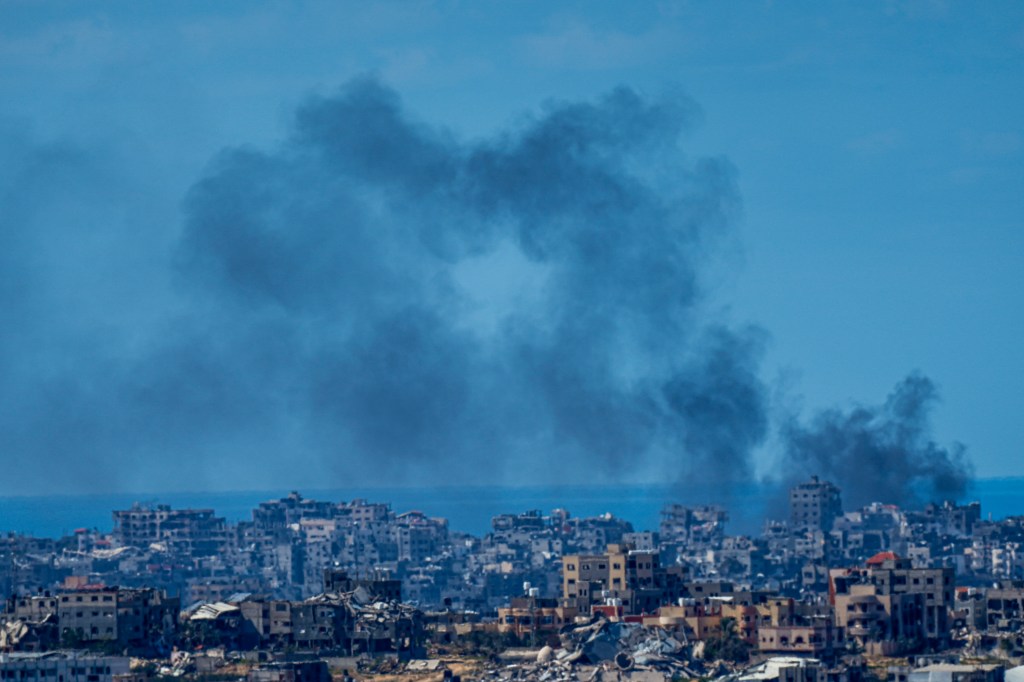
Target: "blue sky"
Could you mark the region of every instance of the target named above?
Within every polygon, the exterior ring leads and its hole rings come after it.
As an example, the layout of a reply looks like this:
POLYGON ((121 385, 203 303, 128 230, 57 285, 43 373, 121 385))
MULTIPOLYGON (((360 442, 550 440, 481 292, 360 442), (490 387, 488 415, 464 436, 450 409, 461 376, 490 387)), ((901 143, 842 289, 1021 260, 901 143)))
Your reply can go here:
MULTIPOLYGON (((1019 2, 603 2, 45 3, 10 0, 0 5, 0 160, 8 254, 0 264, 32 284, 8 306, 25 305, 43 322, 20 341, 55 344, 56 352, 29 369, 13 349, 6 352, 20 365, 11 385, 61 375, 60 344, 100 344, 113 336, 127 349, 186 307, 170 264, 182 231, 185 196, 225 148, 274 150, 291 136, 294 112, 313 96, 330 96, 353 78, 371 74, 398 95, 410 116, 469 144, 517 126, 555 101, 593 101, 621 84, 651 97, 682 90, 700 107, 699 119, 679 145, 686 158, 724 157, 733 168, 742 204, 732 230, 701 266, 707 313, 736 325, 754 323, 768 332, 761 373, 778 406, 807 411, 879 402, 907 372, 922 371, 936 383, 942 399, 932 415, 936 440, 964 442, 981 476, 1024 475, 1020 340, 1024 335, 1024 9, 1019 2)), ((43 462, 52 444, 33 452, 30 438, 9 442, 7 450, 43 462)), ((12 486, 38 490, 42 470, 25 470, 12 486)), ((767 470, 774 457, 769 437, 757 454, 757 467, 767 470)), ((129 476, 119 484, 143 490, 150 479, 129 476)), ((229 469, 225 459, 204 486, 229 469)), ((188 482, 168 475, 172 488, 188 482)))

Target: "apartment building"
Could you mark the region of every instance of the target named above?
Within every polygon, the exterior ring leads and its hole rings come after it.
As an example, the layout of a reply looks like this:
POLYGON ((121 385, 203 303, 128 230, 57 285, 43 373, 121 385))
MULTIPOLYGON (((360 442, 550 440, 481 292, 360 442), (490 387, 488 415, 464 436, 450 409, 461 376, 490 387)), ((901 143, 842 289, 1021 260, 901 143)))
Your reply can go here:
MULTIPOLYGON (((848 636, 867 647, 885 642, 927 642, 940 645, 949 638, 949 611, 954 605, 954 573, 952 568, 913 568, 909 560, 900 558, 891 552, 882 552, 871 558, 863 568, 830 570, 830 596, 835 609, 837 625, 846 628, 848 636)), ((893 650, 892 646, 881 646, 885 650, 893 650)))
POLYGON ((792 487, 789 496, 791 525, 794 530, 818 530, 826 533, 830 531, 835 520, 843 514, 839 488, 827 481, 822 481, 816 476, 812 476, 811 480, 792 487))

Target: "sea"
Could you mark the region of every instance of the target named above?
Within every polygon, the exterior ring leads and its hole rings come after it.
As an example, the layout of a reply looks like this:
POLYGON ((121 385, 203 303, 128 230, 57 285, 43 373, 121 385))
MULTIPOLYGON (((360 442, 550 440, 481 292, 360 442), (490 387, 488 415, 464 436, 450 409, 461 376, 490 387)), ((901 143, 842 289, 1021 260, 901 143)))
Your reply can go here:
MULTIPOLYGON (((481 536, 490 531, 492 516, 538 510, 546 514, 555 509, 567 509, 573 517, 588 517, 609 514, 630 521, 636 530, 657 530, 662 507, 669 502, 690 505, 709 503, 705 492, 681 490, 678 486, 662 484, 605 485, 464 486, 456 487, 375 487, 298 490, 303 497, 337 502, 358 499, 390 503, 395 512, 418 510, 432 517, 447 518, 451 530, 481 536)), ((252 509, 260 503, 289 495, 290 489, 221 492, 118 493, 0 497, 0 532, 59 538, 83 527, 108 532, 113 528, 113 510, 126 509, 137 503, 146 505, 167 504, 174 508, 210 508, 231 522, 252 519, 252 509)), ((779 484, 752 484, 733 490, 729 496, 714 501, 729 511, 728 533, 757 534, 766 518, 783 519, 786 515, 786 488, 779 484)), ((962 502, 980 501, 983 519, 997 519, 1024 514, 1024 477, 976 479, 962 502)))

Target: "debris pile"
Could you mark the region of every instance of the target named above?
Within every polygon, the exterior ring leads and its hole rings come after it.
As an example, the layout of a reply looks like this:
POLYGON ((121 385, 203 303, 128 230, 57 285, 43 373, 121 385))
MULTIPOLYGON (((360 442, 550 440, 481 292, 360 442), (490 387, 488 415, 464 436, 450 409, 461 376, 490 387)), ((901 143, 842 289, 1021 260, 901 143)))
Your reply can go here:
POLYGON ((194 673, 196 669, 195 663, 192 655, 188 652, 175 650, 171 653, 170 665, 163 665, 158 668, 158 672, 160 676, 175 677, 181 677, 187 674, 194 673))
POLYGON ((43 650, 57 641, 58 631, 56 617, 52 614, 48 614, 37 622, 21 619, 9 620, 5 622, 0 622, 0 651, 34 651, 43 650))
POLYGON ((11 650, 18 646, 26 637, 30 632, 30 627, 24 620, 14 620, 0 624, 0 649, 6 651, 11 650))
POLYGON ((532 660, 513 662, 487 671, 486 677, 495 680, 539 680, 543 682, 557 682, 565 680, 580 680, 588 682, 611 680, 658 681, 668 679, 694 679, 704 676, 703 664, 690 660, 688 644, 659 628, 645 628, 639 624, 615 622, 600 619, 589 624, 565 630, 560 635, 561 648, 556 649, 546 646, 537 651, 532 660))
POLYGON ((422 623, 422 613, 412 605, 393 600, 382 600, 361 586, 350 592, 334 593, 325 593, 310 599, 307 603, 335 604, 347 610, 351 639, 363 644, 363 653, 373 653, 385 651, 407 651, 414 647, 421 635, 422 623))

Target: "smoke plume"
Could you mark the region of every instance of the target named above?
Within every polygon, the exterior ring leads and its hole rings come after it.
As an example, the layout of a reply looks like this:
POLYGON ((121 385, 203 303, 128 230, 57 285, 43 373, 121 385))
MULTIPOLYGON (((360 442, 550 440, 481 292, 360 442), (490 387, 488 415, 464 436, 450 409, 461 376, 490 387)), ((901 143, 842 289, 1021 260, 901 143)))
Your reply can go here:
MULTIPOLYGON (((682 96, 647 97, 623 87, 591 102, 553 102, 489 138, 467 140, 409 116, 396 94, 372 78, 361 78, 330 96, 311 97, 297 111, 287 138, 274 149, 234 148, 221 152, 184 196, 182 223, 165 218, 117 168, 123 162, 64 147, 17 146, 0 178, 6 210, 0 220, 0 447, 11 461, 6 478, 10 490, 247 488, 389 482, 580 482, 627 477, 698 482, 715 497, 752 478, 752 454, 769 432, 767 389, 759 376, 766 334, 755 327, 730 325, 703 297, 701 269, 732 225, 739 201, 730 164, 718 158, 689 159, 679 145, 697 115, 694 103, 682 96)), ((821 414, 808 425, 787 424, 790 459, 802 469, 837 479, 854 501, 870 491, 895 502, 925 479, 938 491, 960 492, 965 474, 961 451, 947 452, 928 442, 926 415, 934 391, 925 378, 911 378, 881 408, 821 414)))
MULTIPOLYGON (((646 97, 622 87, 592 102, 552 103, 494 136, 468 141, 408 116, 395 92, 365 77, 326 97, 312 97, 298 109, 288 138, 275 149, 232 148, 220 153, 183 199, 184 224, 172 240, 158 238, 150 221, 130 221, 97 207, 98 219, 84 223, 77 203, 56 219, 25 215, 4 223, 4 242, 35 256, 48 267, 23 268, 21 258, 2 261, 10 324, 5 331, 0 445, 16 459, 10 483, 20 489, 108 485, 204 487, 370 483, 406 477, 413 482, 576 480, 667 472, 670 478, 699 477, 712 484, 747 480, 751 452, 767 433, 766 393, 758 371, 765 335, 755 328, 732 328, 714 315, 700 294, 701 263, 729 228, 738 203, 731 166, 722 159, 687 159, 679 141, 696 117, 696 106, 683 96, 646 97), (98 256, 117 295, 75 280, 42 287, 34 278, 88 270, 66 246, 70 235, 114 246, 98 256), (40 311, 62 309, 74 290, 99 313, 56 323, 40 311), (170 243, 165 254, 131 252, 122 245, 170 243), (118 271, 143 272, 138 280, 118 281, 118 271), (37 243, 20 226, 39 222, 37 243)), ((77 182, 105 187, 86 158, 77 182)), ((33 207, 48 202, 42 189, 34 197, 11 185, 33 207)), ((39 177, 33 164, 60 162, 45 155, 24 165, 26 174, 39 177)))
POLYGON ((781 429, 786 446, 787 470, 820 475, 837 483, 842 489, 844 507, 855 508, 871 502, 892 503, 911 508, 926 500, 959 499, 965 494, 973 472, 963 445, 956 443, 947 449, 931 441, 929 413, 938 396, 935 386, 928 378, 918 374, 913 374, 900 381, 881 406, 857 407, 845 412, 836 408, 818 413, 806 426, 792 419, 781 429))
POLYGON ((679 474, 693 467, 713 481, 743 480, 748 474, 750 449, 766 432, 764 392, 756 372, 761 345, 757 332, 702 327, 697 318, 700 254, 727 225, 736 200, 730 167, 720 160, 682 161, 678 137, 689 126, 695 107, 681 96, 648 101, 629 89, 618 89, 594 103, 550 104, 542 114, 490 139, 464 143, 405 114, 396 95, 371 79, 360 79, 332 97, 311 99, 300 109, 290 141, 274 153, 228 150, 188 195, 186 234, 179 255, 180 274, 246 337, 237 341, 245 348, 264 347, 274 374, 260 379, 274 394, 289 396, 288 410, 327 458, 367 457, 392 471, 426 463, 494 473, 504 462, 535 475, 624 473, 656 458, 675 458, 679 474), (272 345, 262 340, 264 323, 277 330, 272 345))

